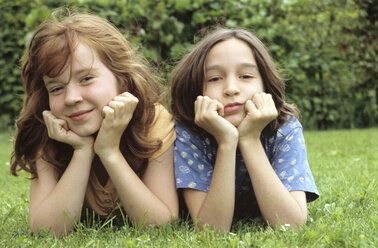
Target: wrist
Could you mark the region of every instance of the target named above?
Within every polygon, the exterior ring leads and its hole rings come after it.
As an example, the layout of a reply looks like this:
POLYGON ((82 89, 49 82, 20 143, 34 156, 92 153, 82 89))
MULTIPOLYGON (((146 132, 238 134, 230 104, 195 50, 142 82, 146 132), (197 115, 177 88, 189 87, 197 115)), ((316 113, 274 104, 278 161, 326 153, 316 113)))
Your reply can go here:
POLYGON ((74 148, 74 154, 72 155, 76 156, 74 155, 81 156, 90 156, 88 157, 93 158, 95 153, 94 154, 93 146, 84 146, 80 147, 74 148))
POLYGON ((94 151, 100 158, 114 154, 118 152, 120 152, 120 146, 119 141, 107 142, 103 141, 105 140, 100 140, 97 138, 94 145, 94 151))
POLYGON ((105 161, 109 161, 118 160, 120 156, 121 157, 123 158, 123 156, 120 150, 118 149, 108 149, 106 150, 96 151, 96 153, 103 163, 107 162, 105 161))
POLYGON ((250 149, 252 147, 262 146, 261 142, 260 137, 251 137, 247 138, 248 137, 239 139, 239 144, 238 144, 241 151, 248 149, 250 149))
POLYGON ((219 146, 221 144, 226 144, 230 146, 236 146, 238 145, 239 135, 237 131, 237 129, 235 132, 229 131, 231 132, 226 132, 225 135, 215 136, 214 136, 219 146))
POLYGON ((218 149, 230 150, 234 150, 236 151, 238 145, 238 141, 237 139, 235 140, 232 139, 227 141, 227 140, 219 142, 218 143, 218 149))

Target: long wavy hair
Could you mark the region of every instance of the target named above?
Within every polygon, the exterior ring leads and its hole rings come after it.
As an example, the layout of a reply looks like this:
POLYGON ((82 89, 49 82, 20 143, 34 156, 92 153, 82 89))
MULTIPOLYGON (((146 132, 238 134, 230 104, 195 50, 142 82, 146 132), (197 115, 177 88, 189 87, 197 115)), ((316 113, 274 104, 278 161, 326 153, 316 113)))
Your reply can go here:
POLYGON ((263 43, 252 33, 246 30, 238 29, 216 28, 197 43, 191 52, 187 54, 181 59, 172 72, 169 80, 171 88, 171 110, 176 121, 196 132, 204 132, 194 122, 194 103, 197 97, 203 94, 203 88, 205 73, 205 63, 211 49, 217 44, 228 39, 235 38, 244 42, 251 48, 263 81, 264 91, 271 94, 278 112, 278 117, 267 125, 263 132, 264 135, 271 135, 288 120, 288 116, 294 116, 298 117, 299 113, 294 105, 289 104, 285 102, 285 85, 279 74, 270 54, 263 43))
POLYGON ((39 26, 33 36, 28 49, 22 59, 22 75, 25 97, 23 108, 16 123, 17 132, 14 141, 14 149, 11 159, 11 173, 15 176, 20 169, 31 173, 32 178, 37 178, 36 161, 41 158, 53 165, 58 173, 59 177, 63 174, 73 154, 73 148, 66 144, 48 138, 47 130, 42 117, 42 111, 50 109, 48 95, 42 76, 54 77, 59 76, 70 62, 78 43, 84 43, 95 52, 101 61, 116 77, 121 93, 126 90, 138 98, 139 102, 135 110, 132 118, 121 139, 120 150, 136 173, 140 174, 148 164, 148 158, 161 147, 161 140, 152 140, 147 137, 149 129, 155 117, 155 110, 154 103, 162 102, 159 83, 145 60, 137 55, 120 32, 109 22, 99 17, 90 14, 70 13, 62 15, 60 11, 58 15, 54 15, 39 26))

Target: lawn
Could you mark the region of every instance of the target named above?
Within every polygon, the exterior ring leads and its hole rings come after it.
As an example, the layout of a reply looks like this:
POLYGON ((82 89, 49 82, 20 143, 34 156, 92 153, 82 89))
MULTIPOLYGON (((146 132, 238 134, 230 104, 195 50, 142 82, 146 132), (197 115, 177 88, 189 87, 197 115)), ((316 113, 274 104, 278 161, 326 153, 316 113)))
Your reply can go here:
POLYGON ((305 135, 310 165, 321 196, 318 200, 309 204, 309 221, 301 230, 295 231, 284 227, 274 230, 261 224, 260 220, 251 220, 235 223, 231 232, 222 236, 211 230, 199 231, 187 222, 180 221, 161 227, 152 227, 147 229, 133 228, 126 225, 114 227, 111 222, 106 225, 100 224, 94 224, 90 226, 79 225, 76 231, 62 239, 57 239, 51 234, 44 232, 38 237, 30 235, 28 221, 29 181, 24 178, 28 177, 24 172, 18 177, 11 176, 9 172, 9 161, 12 145, 10 141, 11 134, 0 133, 0 247, 218 247, 378 247, 377 231, 378 225, 377 189, 378 171, 378 128, 326 131, 306 131, 305 135))

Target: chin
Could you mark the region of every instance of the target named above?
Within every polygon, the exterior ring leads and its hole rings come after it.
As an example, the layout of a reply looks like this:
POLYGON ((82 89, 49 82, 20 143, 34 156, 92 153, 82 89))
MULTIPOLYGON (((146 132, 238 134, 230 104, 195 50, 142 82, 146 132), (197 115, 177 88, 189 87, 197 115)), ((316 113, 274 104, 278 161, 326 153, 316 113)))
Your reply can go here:
POLYGON ((83 130, 77 131, 71 130, 81 137, 87 137, 92 135, 98 131, 83 130))
POLYGON ((73 127, 71 130, 75 133, 81 137, 85 137, 90 136, 96 133, 97 131, 98 133, 99 128, 95 127, 81 128, 77 128, 73 127))
POLYGON ((226 118, 226 120, 230 122, 233 126, 238 127, 242 121, 242 119, 240 118, 226 118))

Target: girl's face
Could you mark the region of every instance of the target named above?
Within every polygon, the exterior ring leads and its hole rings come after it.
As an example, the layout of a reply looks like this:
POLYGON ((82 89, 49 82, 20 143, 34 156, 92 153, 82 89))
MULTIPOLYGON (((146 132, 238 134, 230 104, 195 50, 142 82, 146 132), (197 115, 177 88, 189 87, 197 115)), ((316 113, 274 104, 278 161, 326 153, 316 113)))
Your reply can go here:
POLYGON ((101 126, 103 118, 102 111, 103 107, 107 105, 114 97, 120 93, 117 80, 111 71, 100 61, 95 52, 85 45, 80 42, 72 57, 71 63, 64 70, 62 74, 54 78, 46 76, 42 77, 49 95, 49 103, 52 114, 57 118, 65 120, 68 124, 68 128, 80 136, 88 136, 97 132, 101 126))
POLYGON ((244 107, 247 100, 252 99, 256 93, 260 93, 264 91, 263 82, 261 77, 254 57, 251 49, 245 42, 235 38, 232 38, 215 45, 209 52, 205 65, 205 77, 203 87, 203 95, 219 101, 224 107, 224 118, 237 127, 242 121, 246 115, 244 107))

